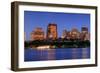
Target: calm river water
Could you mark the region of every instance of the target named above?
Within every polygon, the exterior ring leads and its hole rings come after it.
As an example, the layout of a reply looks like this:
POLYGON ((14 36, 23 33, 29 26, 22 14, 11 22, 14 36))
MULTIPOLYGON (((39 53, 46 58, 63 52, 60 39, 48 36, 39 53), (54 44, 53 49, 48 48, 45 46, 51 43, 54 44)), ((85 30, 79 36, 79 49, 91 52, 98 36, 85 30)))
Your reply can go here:
POLYGON ((61 49, 63 48, 58 49, 60 48, 55 49, 45 50, 39 50, 31 48, 27 48, 26 50, 25 48, 24 55, 24 61, 39 61, 52 60, 62 60, 67 59, 65 60, 70 59, 83 59, 90 58, 90 48, 69 48, 61 49))

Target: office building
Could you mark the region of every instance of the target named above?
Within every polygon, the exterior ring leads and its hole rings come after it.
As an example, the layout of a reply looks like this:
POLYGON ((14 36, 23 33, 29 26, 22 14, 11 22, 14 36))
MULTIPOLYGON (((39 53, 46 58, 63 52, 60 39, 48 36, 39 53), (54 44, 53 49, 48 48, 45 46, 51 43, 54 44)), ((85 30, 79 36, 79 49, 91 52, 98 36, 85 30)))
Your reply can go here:
POLYGON ((47 26, 47 39, 51 38, 52 39, 54 40, 57 39, 57 34, 58 36, 57 31, 57 24, 51 23, 47 26))

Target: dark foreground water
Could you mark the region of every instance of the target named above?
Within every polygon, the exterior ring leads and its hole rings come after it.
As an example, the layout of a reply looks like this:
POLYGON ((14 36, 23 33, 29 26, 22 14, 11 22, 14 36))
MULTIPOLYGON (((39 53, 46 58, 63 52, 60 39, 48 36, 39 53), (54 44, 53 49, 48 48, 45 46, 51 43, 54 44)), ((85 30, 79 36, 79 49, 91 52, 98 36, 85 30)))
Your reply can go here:
POLYGON ((63 48, 57 49, 44 50, 40 50, 29 48, 27 49, 25 49, 24 54, 24 61, 39 61, 52 60, 62 60, 67 59, 65 60, 70 59, 83 59, 90 58, 90 48, 71 48, 61 49, 63 48))

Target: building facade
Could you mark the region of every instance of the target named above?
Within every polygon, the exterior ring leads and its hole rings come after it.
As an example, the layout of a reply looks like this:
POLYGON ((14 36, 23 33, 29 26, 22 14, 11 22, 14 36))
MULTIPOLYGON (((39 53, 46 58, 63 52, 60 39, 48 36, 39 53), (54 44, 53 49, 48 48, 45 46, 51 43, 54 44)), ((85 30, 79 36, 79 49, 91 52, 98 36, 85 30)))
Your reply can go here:
POLYGON ((82 27, 81 30, 81 32, 86 33, 88 33, 88 28, 86 27, 82 27))
POLYGON ((67 30, 65 28, 62 33, 61 39, 62 37, 62 39, 67 38, 67 30))
POLYGON ((44 40, 45 36, 43 29, 39 27, 36 28, 36 29, 32 31, 31 36, 30 34, 31 38, 30 36, 31 41, 36 40, 44 40))
POLYGON ((55 38, 56 40, 58 36, 57 35, 57 24, 52 24, 52 23, 48 25, 47 30, 47 39, 50 38, 54 40, 55 38))
POLYGON ((82 27, 81 30, 81 40, 90 40, 90 33, 88 32, 88 28, 86 27, 82 27))
POLYGON ((80 39, 80 31, 79 33, 78 29, 74 28, 70 31, 70 38, 73 39, 80 39))

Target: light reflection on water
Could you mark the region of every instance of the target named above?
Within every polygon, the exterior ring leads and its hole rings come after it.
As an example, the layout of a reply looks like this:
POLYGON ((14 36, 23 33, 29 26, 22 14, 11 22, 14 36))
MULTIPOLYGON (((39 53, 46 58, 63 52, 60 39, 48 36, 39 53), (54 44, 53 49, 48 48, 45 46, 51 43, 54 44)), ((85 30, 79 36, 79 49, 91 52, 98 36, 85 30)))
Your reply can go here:
POLYGON ((52 60, 60 60, 67 59, 65 60, 70 59, 83 59, 90 58, 90 48, 64 48, 66 49, 59 48, 55 49, 51 49, 47 50, 49 49, 45 50, 47 49, 43 50, 39 50, 31 48, 27 48, 29 49, 25 49, 24 54, 24 61, 39 61, 52 60))

